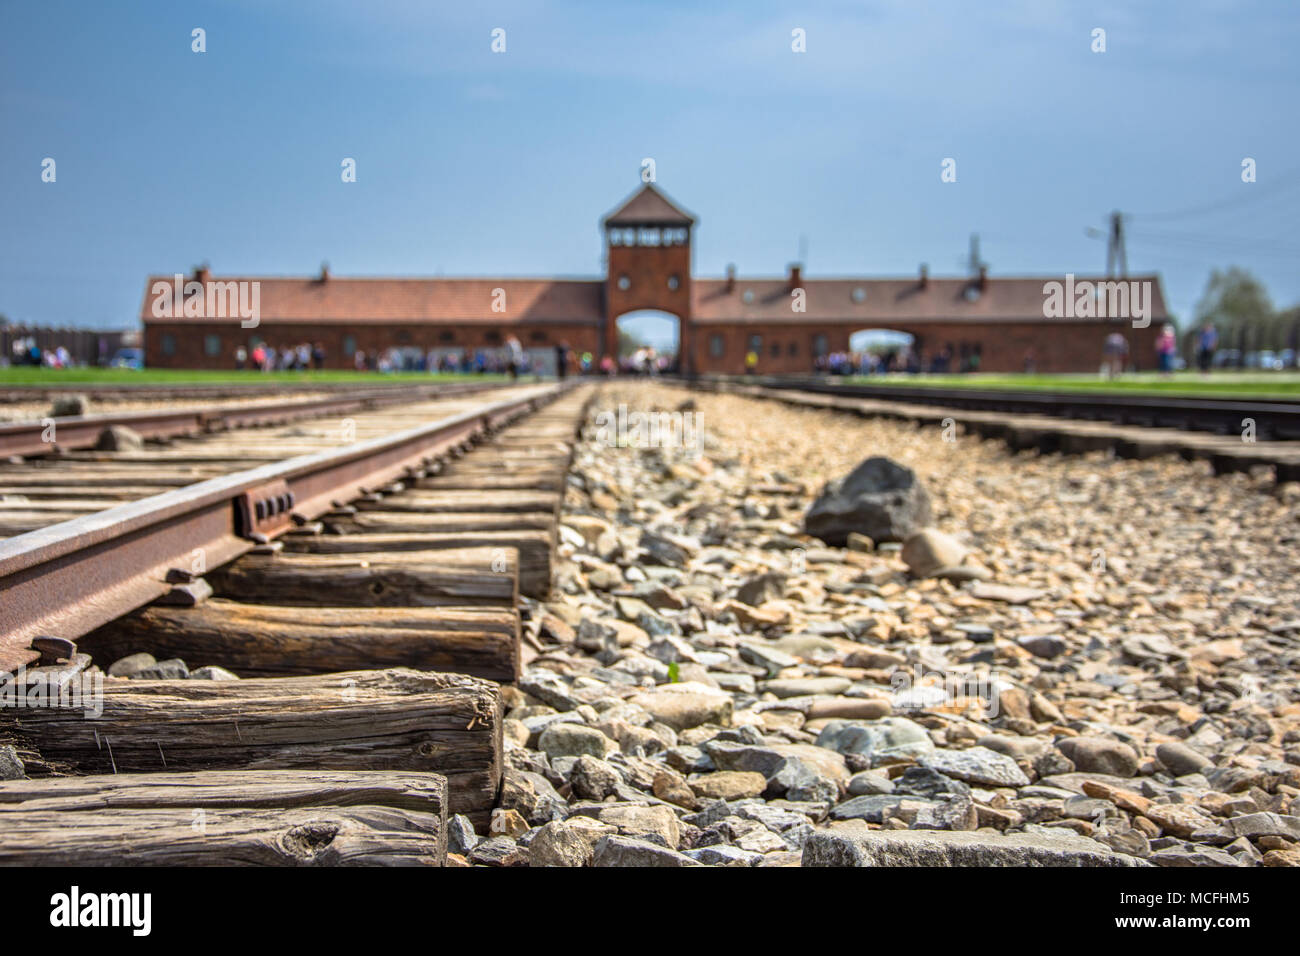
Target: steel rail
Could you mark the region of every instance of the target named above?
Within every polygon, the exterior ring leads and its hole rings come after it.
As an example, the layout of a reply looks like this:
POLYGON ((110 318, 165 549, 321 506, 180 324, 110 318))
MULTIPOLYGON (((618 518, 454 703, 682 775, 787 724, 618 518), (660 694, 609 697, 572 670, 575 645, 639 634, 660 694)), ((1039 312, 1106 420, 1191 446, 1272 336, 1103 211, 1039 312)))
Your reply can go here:
POLYGON ((286 422, 432 398, 462 395, 502 387, 504 383, 454 383, 439 385, 430 384, 355 391, 349 394, 296 399, 274 404, 205 406, 57 417, 40 420, 0 424, 0 457, 46 455, 60 451, 93 447, 106 427, 117 425, 129 427, 147 439, 168 438, 197 433, 286 422))
POLYGON ((0 672, 9 672, 38 658, 30 640, 44 635, 74 639, 165 594, 174 582, 226 563, 301 522, 310 520, 466 447, 509 422, 555 399, 573 385, 544 385, 524 395, 335 450, 312 453, 201 482, 0 541, 0 672))
MULTIPOLYGON (((207 399, 231 397, 270 396, 287 391, 328 393, 356 390, 359 386, 367 390, 395 390, 429 386, 433 384, 413 376, 387 380, 377 374, 371 379, 351 381, 278 380, 259 383, 260 372, 249 370, 248 381, 230 381, 218 383, 156 383, 150 384, 128 383, 93 383, 0 384, 0 403, 47 400, 71 393, 82 394, 94 399, 207 399)), ((438 387, 485 384, 471 379, 467 376, 438 387)), ((508 384, 504 373, 494 373, 489 379, 493 384, 508 384)))
POLYGON ((1300 439, 1300 401, 1110 394, 1057 390, 1053 391, 912 385, 839 384, 824 377, 724 376, 699 376, 687 381, 707 388, 710 383, 740 385, 914 404, 927 404, 962 410, 1048 415, 1057 417, 1230 434, 1241 432, 1244 418, 1253 419, 1259 440, 1300 439))

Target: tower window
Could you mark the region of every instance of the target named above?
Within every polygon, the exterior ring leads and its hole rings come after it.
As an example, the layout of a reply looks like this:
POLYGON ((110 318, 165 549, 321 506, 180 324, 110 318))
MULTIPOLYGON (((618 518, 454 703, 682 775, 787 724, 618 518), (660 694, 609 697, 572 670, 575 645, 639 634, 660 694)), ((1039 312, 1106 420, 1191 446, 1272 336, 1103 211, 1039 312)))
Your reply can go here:
POLYGON ((621 230, 610 230, 608 237, 610 246, 618 246, 622 244, 622 234, 621 230))
POLYGON ((638 239, 639 244, 643 246, 656 246, 660 245, 660 231, 656 228, 650 228, 644 227, 640 229, 638 239))

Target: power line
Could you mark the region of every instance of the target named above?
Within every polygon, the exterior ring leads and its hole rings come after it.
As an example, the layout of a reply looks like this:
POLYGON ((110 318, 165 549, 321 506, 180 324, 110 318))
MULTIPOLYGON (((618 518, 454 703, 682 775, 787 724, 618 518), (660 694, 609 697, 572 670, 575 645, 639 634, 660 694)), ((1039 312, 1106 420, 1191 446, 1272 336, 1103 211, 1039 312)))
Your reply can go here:
POLYGON ((1168 221, 1211 214, 1222 209, 1231 209, 1267 198, 1295 187, 1300 176, 1300 166, 1280 175, 1276 181, 1262 186, 1253 183, 1248 195, 1228 197, 1213 202, 1165 213, 1141 214, 1134 217, 1146 221, 1168 221))

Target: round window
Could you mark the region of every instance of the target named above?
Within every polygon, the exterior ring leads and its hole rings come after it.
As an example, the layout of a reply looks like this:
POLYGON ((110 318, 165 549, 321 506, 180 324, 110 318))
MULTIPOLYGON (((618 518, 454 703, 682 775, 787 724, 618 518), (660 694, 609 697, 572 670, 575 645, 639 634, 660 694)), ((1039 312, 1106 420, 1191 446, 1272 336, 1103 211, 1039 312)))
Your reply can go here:
POLYGON ((852 293, 852 300, 856 303, 862 303, 866 297, 866 290, 861 287, 856 287, 852 293))
POLYGON ((752 290, 745 290, 742 297, 744 302, 748 304, 752 303, 754 300, 754 294, 752 290))
POLYGON ((675 292, 679 287, 679 278, 675 275, 668 277, 667 284, 668 289, 675 292))
POLYGON ((630 289, 631 283, 630 278, 626 275, 621 275, 617 282, 619 289, 623 291, 630 289))

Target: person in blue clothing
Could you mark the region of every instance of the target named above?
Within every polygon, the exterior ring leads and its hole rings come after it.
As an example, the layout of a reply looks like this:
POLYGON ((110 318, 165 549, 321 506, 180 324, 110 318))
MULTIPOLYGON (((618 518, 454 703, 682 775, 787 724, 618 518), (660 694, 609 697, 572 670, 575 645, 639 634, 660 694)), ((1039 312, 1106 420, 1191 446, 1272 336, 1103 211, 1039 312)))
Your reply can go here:
POLYGON ((1218 340, 1217 329, 1211 321, 1206 320, 1202 326, 1198 335, 1197 360, 1200 371, 1204 374, 1208 374, 1212 366, 1214 354, 1217 348, 1218 340))

